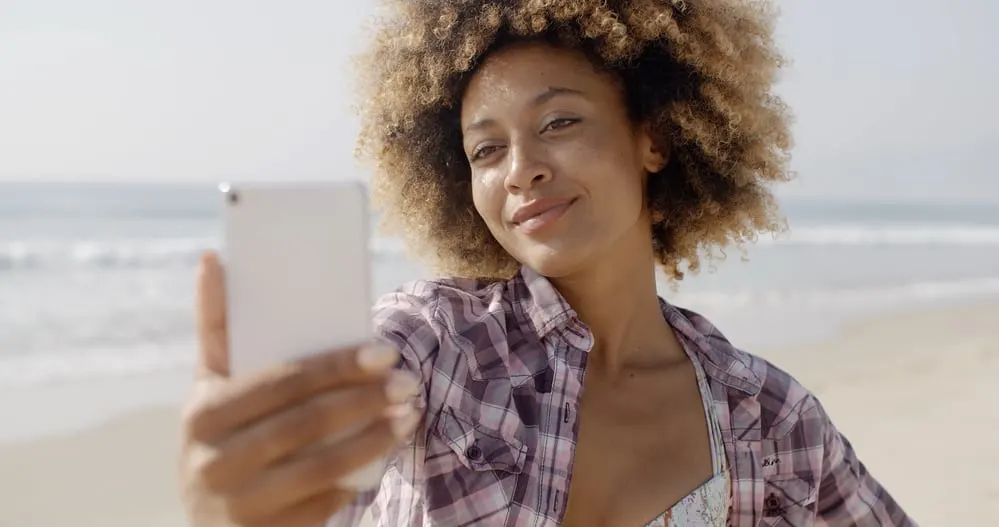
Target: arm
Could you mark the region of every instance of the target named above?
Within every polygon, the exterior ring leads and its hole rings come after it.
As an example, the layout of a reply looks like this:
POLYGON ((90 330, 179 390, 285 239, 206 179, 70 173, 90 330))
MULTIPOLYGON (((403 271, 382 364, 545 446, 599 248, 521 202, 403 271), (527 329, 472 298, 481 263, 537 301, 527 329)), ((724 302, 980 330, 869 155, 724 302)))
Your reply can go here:
MULTIPOLYGON (((412 403, 418 408, 426 410, 427 387, 433 368, 433 360, 439 348, 438 328, 432 324, 437 307, 437 297, 432 285, 419 282, 406 286, 403 290, 383 296, 375 305, 373 320, 377 339, 400 350, 401 359, 396 368, 408 371, 420 378, 423 386, 418 399, 412 403)), ((418 504, 418 475, 422 473, 423 443, 420 439, 426 423, 422 426, 417 428, 415 437, 404 443, 391 459, 379 489, 359 492, 352 503, 332 517, 326 527, 355 527, 371 525, 363 521, 369 508, 376 509, 376 517, 390 525, 404 525, 412 510, 402 508, 418 504)))
POLYGON ((859 460, 850 443, 834 426, 819 402, 815 400, 814 405, 805 412, 805 419, 820 425, 823 431, 824 443, 822 467, 817 500, 817 525, 838 526, 842 525, 914 527, 916 523, 909 517, 859 460))

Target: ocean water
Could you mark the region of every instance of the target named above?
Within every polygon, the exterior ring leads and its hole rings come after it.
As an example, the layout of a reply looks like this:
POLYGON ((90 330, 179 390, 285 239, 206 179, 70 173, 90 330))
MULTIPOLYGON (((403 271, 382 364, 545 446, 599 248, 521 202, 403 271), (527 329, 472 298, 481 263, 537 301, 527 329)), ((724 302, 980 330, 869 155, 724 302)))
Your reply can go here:
MULTIPOLYGON (((35 184, 0 183, 0 387, 37 386, 71 380, 120 378, 187 369, 193 361, 193 272, 200 252, 219 245, 218 197, 214 185, 35 184)), ((691 277, 675 292, 664 286, 661 291, 672 301, 729 324, 722 329, 757 342, 777 342, 785 335, 828 330, 835 321, 865 313, 999 297, 999 205, 870 204, 824 201, 786 201, 783 206, 792 230, 778 239, 764 238, 749 248, 747 263, 735 252, 714 271, 691 277)), ((405 257, 399 240, 373 238, 374 292, 380 294, 427 273, 405 257)))

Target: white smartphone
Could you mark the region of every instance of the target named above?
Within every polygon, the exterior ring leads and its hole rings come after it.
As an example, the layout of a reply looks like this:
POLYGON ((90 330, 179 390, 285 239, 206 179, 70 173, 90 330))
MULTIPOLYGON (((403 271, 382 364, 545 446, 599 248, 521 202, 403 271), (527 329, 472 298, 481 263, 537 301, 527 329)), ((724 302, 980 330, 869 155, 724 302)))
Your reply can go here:
MULTIPOLYGON (((230 365, 231 375, 244 375, 275 364, 334 349, 363 343, 372 337, 369 238, 367 193, 359 182, 337 183, 267 184, 224 184, 219 186, 223 200, 223 260, 225 267, 230 365)), ((355 489, 373 488, 379 484, 385 465, 383 458, 339 481, 340 486, 355 489)), ((359 429, 328 440, 333 443, 359 429)))

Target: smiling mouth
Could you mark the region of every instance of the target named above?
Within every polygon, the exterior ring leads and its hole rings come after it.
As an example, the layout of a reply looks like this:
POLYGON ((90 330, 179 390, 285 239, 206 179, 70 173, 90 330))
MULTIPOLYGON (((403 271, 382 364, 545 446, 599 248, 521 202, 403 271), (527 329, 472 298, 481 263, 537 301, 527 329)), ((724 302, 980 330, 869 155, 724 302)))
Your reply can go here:
POLYGON ((552 206, 544 209, 519 222, 514 223, 516 228, 526 234, 534 234, 556 223, 577 200, 573 199, 552 206))

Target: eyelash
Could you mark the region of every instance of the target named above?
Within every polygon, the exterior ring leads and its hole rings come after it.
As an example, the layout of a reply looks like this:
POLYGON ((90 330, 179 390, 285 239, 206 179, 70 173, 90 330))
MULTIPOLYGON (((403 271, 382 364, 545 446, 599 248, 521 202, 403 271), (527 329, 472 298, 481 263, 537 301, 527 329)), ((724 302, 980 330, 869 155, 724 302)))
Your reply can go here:
MULTIPOLYGON (((581 119, 571 118, 559 118, 553 120, 546 124, 542 130, 542 133, 549 131, 555 131, 563 129, 578 123, 581 119)), ((470 156, 470 161, 474 161, 478 160, 494 151, 500 147, 493 145, 487 145, 476 149, 470 156)))
POLYGON ((471 161, 475 161, 492 152, 498 147, 494 145, 487 145, 478 148, 474 150, 471 156, 471 161))
POLYGON ((554 119, 544 126, 543 131, 552 130, 557 130, 562 129, 577 123, 580 119, 572 118, 558 118, 554 119), (558 126, 552 126, 558 123, 562 123, 558 126))

